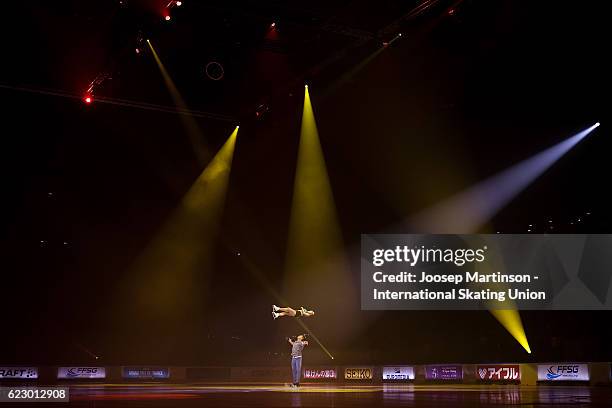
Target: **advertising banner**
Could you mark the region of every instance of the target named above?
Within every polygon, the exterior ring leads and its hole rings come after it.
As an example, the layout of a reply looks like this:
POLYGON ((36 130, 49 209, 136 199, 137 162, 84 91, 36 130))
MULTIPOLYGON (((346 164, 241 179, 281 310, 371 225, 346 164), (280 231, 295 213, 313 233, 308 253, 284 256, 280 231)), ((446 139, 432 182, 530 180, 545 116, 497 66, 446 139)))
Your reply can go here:
POLYGON ((372 367, 345 367, 344 378, 347 380, 373 380, 373 371, 372 367))
POLYGON ((34 367, 0 367, 0 379, 38 379, 38 368, 34 367))
POLYGON ((516 381, 520 381, 520 366, 517 364, 506 364, 502 365, 478 365, 476 371, 476 376, 479 381, 496 381, 501 382, 516 381))
POLYGON ((59 367, 57 377, 59 379, 106 379, 106 372, 104 367, 59 367))
POLYGON ((382 380, 393 380, 398 381, 405 380, 403 381, 410 380, 415 380, 415 374, 414 367, 410 366, 384 366, 382 373, 382 380))
POLYGON ((168 368, 162 367, 123 367, 122 372, 123 378, 130 379, 166 379, 170 378, 170 373, 168 368))
POLYGON ((425 367, 425 376, 426 380, 438 381, 443 380, 455 381, 459 381, 463 379, 463 370, 461 365, 429 365, 425 367))
POLYGON ((549 364, 542 364, 538 365, 538 381, 589 381, 590 379, 588 364, 562 363, 554 363, 549 364))
POLYGON ((303 371, 303 379, 314 379, 318 380, 333 379, 337 379, 337 368, 305 368, 303 371))

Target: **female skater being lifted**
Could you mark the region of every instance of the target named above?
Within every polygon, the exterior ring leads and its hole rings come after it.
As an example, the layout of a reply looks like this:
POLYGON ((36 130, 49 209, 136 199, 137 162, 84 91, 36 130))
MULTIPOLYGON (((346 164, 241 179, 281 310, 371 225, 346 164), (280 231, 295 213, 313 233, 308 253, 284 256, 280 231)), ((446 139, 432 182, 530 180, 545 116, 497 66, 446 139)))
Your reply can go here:
POLYGON ((311 310, 308 310, 301 306, 298 310, 288 307, 279 307, 273 304, 272 308, 273 308, 272 314, 274 319, 285 316, 294 317, 309 317, 314 316, 315 312, 311 310))

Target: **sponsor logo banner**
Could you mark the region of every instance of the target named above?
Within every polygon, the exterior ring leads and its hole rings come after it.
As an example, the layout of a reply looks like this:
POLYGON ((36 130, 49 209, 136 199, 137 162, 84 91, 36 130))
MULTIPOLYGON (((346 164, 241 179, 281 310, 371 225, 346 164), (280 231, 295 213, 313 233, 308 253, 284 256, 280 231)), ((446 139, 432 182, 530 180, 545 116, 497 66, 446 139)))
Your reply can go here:
POLYGON ((337 379, 337 368, 305 368, 303 371, 303 379, 337 379))
POLYGON ((34 367, 0 367, 0 379, 38 379, 38 368, 34 367))
POLYGON ((167 379, 170 377, 169 368, 151 367, 123 367, 122 372, 123 378, 132 379, 167 379))
POLYGON ((57 379, 76 379, 80 378, 93 379, 106 379, 106 372, 104 367, 59 367, 58 372, 57 379))
POLYGON ((384 380, 414 380, 415 378, 414 367, 410 366, 396 366, 394 367, 388 366, 383 367, 382 378, 384 380))
POLYGON ((478 365, 476 371, 476 376, 478 380, 485 381, 498 381, 502 382, 509 381, 520 381, 520 366, 517 364, 510 364, 506 365, 478 365))
POLYGON ((538 365, 538 381, 589 381, 590 377, 589 372, 589 368, 587 364, 563 363, 558 363, 554 364, 542 364, 538 365))
POLYGON ((346 380, 373 380, 373 371, 372 367, 348 367, 345 368, 344 377, 346 380))
POLYGON ((425 367, 425 376, 426 380, 463 380, 463 370, 461 365, 429 365, 425 367))

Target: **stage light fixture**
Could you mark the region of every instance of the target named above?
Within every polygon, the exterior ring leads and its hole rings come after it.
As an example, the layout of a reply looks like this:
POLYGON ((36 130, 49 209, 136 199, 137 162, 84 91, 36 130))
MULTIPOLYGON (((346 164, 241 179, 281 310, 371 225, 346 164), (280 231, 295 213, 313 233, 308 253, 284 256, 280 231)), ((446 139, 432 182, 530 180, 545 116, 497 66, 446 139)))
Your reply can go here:
POLYGON ((93 96, 97 89, 98 89, 104 85, 105 81, 112 79, 110 72, 101 72, 95 77, 93 81, 90 82, 88 86, 84 92, 82 99, 84 103, 89 104, 93 102, 94 98, 93 96))
POLYGON ((270 112, 270 106, 264 103, 257 106, 255 112, 256 118, 260 119, 264 117, 263 116, 269 112, 270 112))
POLYGON ((176 3, 176 7, 177 5, 178 7, 182 6, 182 1, 176 1, 175 5, 176 3))
POLYGON ((167 21, 170 21, 171 20, 171 16, 169 15, 165 15, 164 19, 167 21))

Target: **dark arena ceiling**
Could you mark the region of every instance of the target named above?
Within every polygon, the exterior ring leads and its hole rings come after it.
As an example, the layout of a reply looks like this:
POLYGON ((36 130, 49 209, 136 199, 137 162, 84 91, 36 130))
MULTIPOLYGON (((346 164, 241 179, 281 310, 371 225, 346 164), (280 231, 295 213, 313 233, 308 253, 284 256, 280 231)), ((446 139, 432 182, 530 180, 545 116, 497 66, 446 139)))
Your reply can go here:
MULTIPOLYGON (((154 42, 190 108, 236 118, 254 113, 260 104, 269 104, 272 110, 274 97, 280 97, 278 104, 286 103, 283 99, 296 86, 310 79, 331 77, 379 45, 397 35, 407 23, 421 17, 443 13, 453 2, 433 0, 423 2, 399 0, 371 1, 321 1, 299 2, 277 1, 226 1, 220 2, 188 1, 178 6, 167 1, 144 0, 88 1, 30 2, 11 5, 13 15, 20 15, 25 24, 16 28, 20 42, 13 51, 21 54, 18 66, 13 63, 13 85, 21 77, 21 84, 78 93, 101 73, 108 77, 96 90, 98 96, 135 100, 159 104, 172 104, 165 89, 159 86, 159 73, 151 69, 151 61, 143 57, 148 50, 144 47, 141 54, 134 51, 142 45, 143 38, 154 42), (215 81, 206 76, 205 67, 212 62, 219 63, 223 70, 223 79, 215 81), (44 53, 32 53, 43 44, 44 53)), ((213 64, 210 71, 214 79, 219 73, 219 65, 213 64)))

